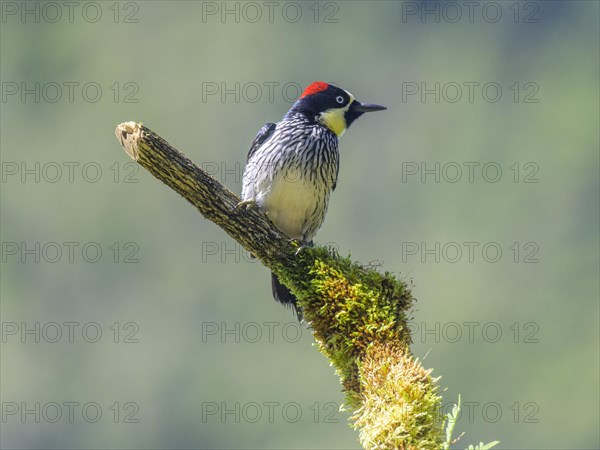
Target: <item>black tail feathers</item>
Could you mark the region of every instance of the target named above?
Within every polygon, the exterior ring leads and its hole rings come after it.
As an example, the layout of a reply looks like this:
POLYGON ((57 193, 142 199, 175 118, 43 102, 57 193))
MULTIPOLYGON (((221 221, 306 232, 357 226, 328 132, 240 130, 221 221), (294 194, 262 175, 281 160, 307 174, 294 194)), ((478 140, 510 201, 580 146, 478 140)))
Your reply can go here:
POLYGON ((282 284, 274 273, 271 274, 272 282, 272 290, 274 299, 278 302, 293 309, 299 321, 303 320, 302 319, 302 312, 301 307, 297 306, 295 297, 286 286, 282 284))

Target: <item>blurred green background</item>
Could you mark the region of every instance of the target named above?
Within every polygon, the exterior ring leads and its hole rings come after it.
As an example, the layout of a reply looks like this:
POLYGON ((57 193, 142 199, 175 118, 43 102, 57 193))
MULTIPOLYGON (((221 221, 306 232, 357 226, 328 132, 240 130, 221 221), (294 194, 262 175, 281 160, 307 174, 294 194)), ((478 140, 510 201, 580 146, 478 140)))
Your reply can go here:
POLYGON ((460 393, 466 406, 456 429, 466 434, 455 447, 498 439, 505 449, 599 448, 599 148, 599 2, 482 2, 473 7, 460 2, 173 2, 88 3, 2 2, 1 41, 1 215, 2 415, 0 444, 5 448, 312 448, 326 449, 359 448, 357 432, 348 427, 338 377, 312 345, 311 331, 271 299, 268 270, 251 260, 231 239, 143 169, 137 170, 114 138, 114 126, 129 119, 145 123, 236 192, 241 190, 241 171, 250 142, 263 123, 281 119, 302 87, 318 79, 337 83, 362 100, 386 105, 389 110, 362 118, 342 137, 340 177, 318 239, 365 263, 377 262, 415 283, 414 353, 441 378, 446 413, 460 393))

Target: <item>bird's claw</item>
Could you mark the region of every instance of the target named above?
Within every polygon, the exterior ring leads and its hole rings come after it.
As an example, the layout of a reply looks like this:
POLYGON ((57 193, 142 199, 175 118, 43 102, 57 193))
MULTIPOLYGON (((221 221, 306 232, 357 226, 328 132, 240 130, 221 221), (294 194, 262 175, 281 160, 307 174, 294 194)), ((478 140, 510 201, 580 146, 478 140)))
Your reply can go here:
POLYGON ((292 238, 288 240, 289 243, 294 244, 298 246, 297 250, 296 250, 294 255, 297 256, 305 246, 301 240, 296 238, 292 238))
POLYGON ((247 209, 252 208, 256 208, 257 204, 255 199, 250 199, 242 201, 241 201, 234 206, 234 210, 237 210, 243 208, 247 210, 247 209))

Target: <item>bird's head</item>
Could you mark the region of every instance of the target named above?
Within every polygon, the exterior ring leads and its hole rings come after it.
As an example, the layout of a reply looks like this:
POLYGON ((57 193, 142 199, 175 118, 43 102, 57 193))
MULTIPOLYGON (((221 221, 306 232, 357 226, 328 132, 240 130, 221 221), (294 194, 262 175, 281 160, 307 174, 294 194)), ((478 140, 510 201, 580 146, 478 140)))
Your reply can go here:
POLYGON ((347 91, 333 85, 320 81, 316 81, 308 86, 290 110, 288 114, 295 113, 301 113, 311 120, 318 122, 335 133, 338 137, 342 135, 349 126, 359 117, 366 112, 385 110, 386 107, 374 104, 362 103, 355 99, 353 95, 347 91))

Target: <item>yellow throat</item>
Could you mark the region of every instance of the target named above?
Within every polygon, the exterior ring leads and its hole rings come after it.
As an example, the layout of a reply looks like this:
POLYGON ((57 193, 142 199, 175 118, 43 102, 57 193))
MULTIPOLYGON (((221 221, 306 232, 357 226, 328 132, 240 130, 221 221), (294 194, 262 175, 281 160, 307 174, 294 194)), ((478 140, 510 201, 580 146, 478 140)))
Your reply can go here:
POLYGON ((332 108, 324 112, 319 115, 317 120, 332 131, 340 138, 346 130, 347 126, 345 116, 346 111, 349 109, 351 104, 355 101, 351 95, 351 99, 345 107, 341 108, 332 108))

